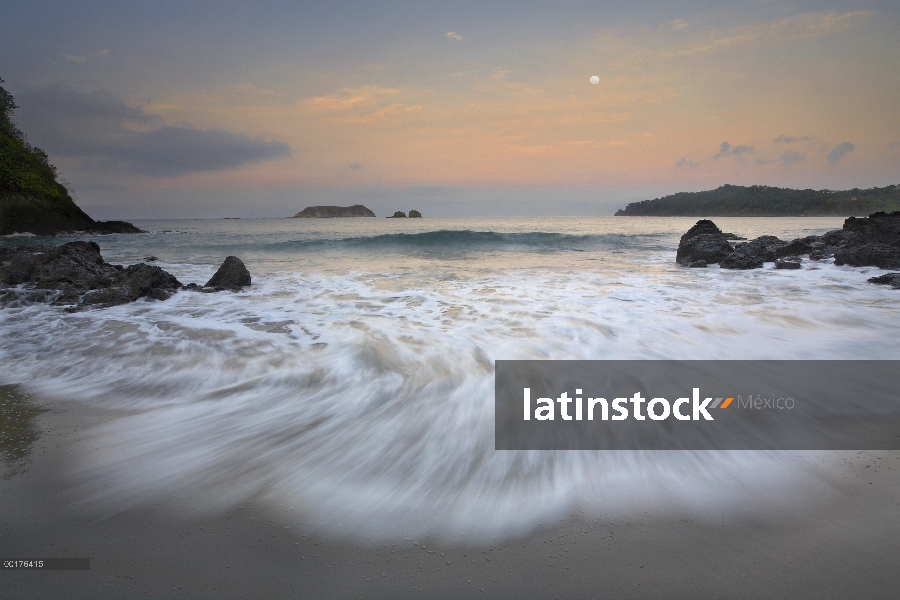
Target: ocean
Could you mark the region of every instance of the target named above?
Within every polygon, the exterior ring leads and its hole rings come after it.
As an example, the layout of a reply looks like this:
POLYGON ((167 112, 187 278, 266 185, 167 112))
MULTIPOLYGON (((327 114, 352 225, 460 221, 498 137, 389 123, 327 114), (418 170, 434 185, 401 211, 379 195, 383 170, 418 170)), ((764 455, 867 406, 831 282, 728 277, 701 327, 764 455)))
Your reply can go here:
MULTIPOLYGON (((661 513, 716 518, 791 507, 801 495, 825 491, 834 483, 822 452, 494 451, 493 360, 507 359, 900 359, 900 292, 865 282, 881 270, 804 261, 802 270, 686 269, 673 263, 678 240, 696 218, 563 218, 283 219, 139 221, 148 234, 2 239, 0 244, 61 243, 74 239, 95 239, 108 262, 129 265, 151 256, 183 283, 205 283, 228 254, 240 257, 252 274, 253 286, 238 293, 179 292, 167 301, 140 301, 118 307, 72 312, 42 304, 0 310, 1 385, 17 385, 48 405, 80 406, 106 415, 68 465, 74 501, 103 516, 147 504, 170 504, 174 511, 220 512, 250 501, 265 503, 284 518, 331 536, 374 540, 421 535, 474 540, 520 535, 576 510, 605 515, 661 513)), ((721 229, 751 239, 765 233, 788 239, 839 229, 842 218, 715 218, 721 229)))

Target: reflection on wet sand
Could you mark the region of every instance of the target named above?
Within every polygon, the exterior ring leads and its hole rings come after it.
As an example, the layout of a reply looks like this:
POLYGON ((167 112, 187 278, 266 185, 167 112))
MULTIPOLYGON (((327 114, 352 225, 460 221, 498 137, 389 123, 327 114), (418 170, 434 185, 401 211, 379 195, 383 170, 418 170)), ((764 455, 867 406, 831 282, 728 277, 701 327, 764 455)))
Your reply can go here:
POLYGON ((28 395, 21 392, 14 386, 0 386, 0 464, 0 479, 8 480, 18 474, 25 472, 31 450, 34 444, 40 437, 40 431, 36 426, 36 416, 46 411, 32 402, 28 395))

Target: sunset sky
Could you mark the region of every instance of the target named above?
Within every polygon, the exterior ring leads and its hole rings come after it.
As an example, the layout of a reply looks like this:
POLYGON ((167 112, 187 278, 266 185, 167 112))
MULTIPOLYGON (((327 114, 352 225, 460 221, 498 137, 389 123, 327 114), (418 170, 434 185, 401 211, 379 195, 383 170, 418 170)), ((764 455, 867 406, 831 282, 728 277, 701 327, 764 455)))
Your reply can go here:
POLYGON ((900 184, 900 5, 896 2, 627 2, 545 1, 481 2, 153 2, 139 7, 123 2, 4 2, 0 44, 0 75, 20 106, 14 117, 31 142, 47 152, 75 193, 76 201, 95 218, 283 217, 315 204, 365 204, 381 215, 415 207, 430 215, 607 215, 629 202, 677 192, 716 188, 725 183, 840 189, 900 184))

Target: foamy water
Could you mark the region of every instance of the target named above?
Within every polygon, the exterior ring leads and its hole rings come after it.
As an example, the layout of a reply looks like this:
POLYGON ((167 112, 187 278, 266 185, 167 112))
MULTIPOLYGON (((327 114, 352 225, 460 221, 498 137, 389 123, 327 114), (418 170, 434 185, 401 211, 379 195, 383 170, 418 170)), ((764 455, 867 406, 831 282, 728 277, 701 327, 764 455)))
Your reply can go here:
MULTIPOLYGON (((427 534, 484 538, 525 532, 574 508, 615 515, 647 510, 718 515, 755 500, 772 507, 829 484, 815 453, 711 452, 514 452, 493 450, 493 360, 503 359, 900 359, 900 292, 865 282, 880 270, 807 262, 801 271, 686 269, 673 264, 678 238, 696 219, 363 219, 145 222, 138 225, 157 234, 95 237, 108 261, 130 264, 150 254, 183 282, 206 282, 227 254, 242 257, 253 275, 253 287, 241 293, 179 293, 170 299, 71 314, 45 304, 0 310, 4 384, 19 384, 50 399, 111 410, 111 418, 82 449, 73 494, 82 502, 107 512, 178 496, 212 512, 259 497, 329 534, 377 538, 427 534)), ((749 238, 768 233, 787 239, 840 228, 841 219, 715 219, 722 228, 749 238)))

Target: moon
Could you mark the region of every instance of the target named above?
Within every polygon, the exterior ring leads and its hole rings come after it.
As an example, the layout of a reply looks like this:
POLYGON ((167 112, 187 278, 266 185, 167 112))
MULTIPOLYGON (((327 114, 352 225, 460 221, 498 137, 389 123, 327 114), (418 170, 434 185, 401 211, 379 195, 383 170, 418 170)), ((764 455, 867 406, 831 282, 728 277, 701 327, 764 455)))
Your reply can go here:
POLYGON ((599 77, 595 75, 590 77, 590 83, 595 85, 599 84, 599 77))

